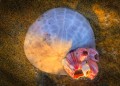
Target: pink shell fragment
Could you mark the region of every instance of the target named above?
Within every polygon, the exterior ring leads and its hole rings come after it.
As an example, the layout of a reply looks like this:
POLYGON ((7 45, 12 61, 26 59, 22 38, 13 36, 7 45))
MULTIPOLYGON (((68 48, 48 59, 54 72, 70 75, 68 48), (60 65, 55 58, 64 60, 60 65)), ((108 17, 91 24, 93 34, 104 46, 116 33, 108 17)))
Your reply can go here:
POLYGON ((77 79, 81 77, 87 77, 91 79, 94 79, 95 77, 98 73, 98 66, 96 62, 100 61, 99 60, 98 53, 96 50, 89 48, 90 49, 83 48, 79 48, 73 51, 69 52, 64 60, 64 68, 69 75, 74 79, 77 79))

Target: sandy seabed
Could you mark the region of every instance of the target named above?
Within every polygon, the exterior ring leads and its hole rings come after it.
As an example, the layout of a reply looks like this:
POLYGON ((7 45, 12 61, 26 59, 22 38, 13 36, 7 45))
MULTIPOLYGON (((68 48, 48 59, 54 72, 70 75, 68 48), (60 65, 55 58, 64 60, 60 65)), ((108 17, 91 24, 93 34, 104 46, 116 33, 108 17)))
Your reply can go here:
POLYGON ((0 0, 0 86, 120 86, 120 58, 119 60, 120 54, 120 1, 118 0, 66 0, 0 0), (79 12, 85 16, 89 21, 94 31, 96 40, 96 45, 97 49, 99 52, 100 56, 99 69, 99 73, 97 77, 92 81, 84 78, 77 80, 72 80, 70 77, 53 75, 52 74, 48 74, 36 69, 27 59, 25 55, 23 45, 24 47, 24 41, 26 33, 29 27, 41 14, 50 9, 57 7, 68 7, 73 9, 79 12))

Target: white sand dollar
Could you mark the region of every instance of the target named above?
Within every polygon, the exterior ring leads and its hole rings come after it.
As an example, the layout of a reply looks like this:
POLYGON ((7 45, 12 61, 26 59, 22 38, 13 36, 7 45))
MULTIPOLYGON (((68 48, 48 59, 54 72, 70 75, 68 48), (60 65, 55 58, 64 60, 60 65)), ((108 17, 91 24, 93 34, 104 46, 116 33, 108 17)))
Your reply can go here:
POLYGON ((77 12, 73 10, 66 8, 55 8, 46 12, 37 19, 30 27, 27 32, 24 44, 24 50, 28 60, 37 68, 45 72, 55 74, 60 74, 62 75, 67 74, 64 71, 62 64, 62 60, 70 50, 71 50, 82 47, 87 48, 95 48, 95 43, 94 34, 91 27, 89 23, 84 16, 77 12))

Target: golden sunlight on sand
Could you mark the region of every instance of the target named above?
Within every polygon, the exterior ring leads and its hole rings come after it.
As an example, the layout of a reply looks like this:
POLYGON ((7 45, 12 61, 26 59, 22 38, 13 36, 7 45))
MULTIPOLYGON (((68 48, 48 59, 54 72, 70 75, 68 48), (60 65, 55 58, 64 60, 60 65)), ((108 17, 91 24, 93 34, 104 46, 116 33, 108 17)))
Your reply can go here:
POLYGON ((108 28, 114 26, 112 25, 116 25, 120 23, 120 19, 119 21, 120 17, 119 19, 120 16, 114 11, 106 8, 102 8, 99 4, 94 4, 92 7, 93 12, 95 13, 97 17, 100 24, 100 27, 104 28, 108 28))

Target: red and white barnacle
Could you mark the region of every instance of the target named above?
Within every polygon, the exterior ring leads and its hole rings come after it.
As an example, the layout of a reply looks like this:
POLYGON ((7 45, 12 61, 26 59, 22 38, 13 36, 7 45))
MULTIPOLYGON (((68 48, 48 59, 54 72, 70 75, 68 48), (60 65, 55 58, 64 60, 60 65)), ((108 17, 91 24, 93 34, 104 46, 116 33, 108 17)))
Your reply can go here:
POLYGON ((95 49, 95 40, 93 31, 89 23, 85 17, 81 14, 77 12, 74 10, 68 8, 58 7, 60 8, 56 8, 49 10, 40 16, 29 28, 25 38, 24 47, 25 54, 28 60, 37 68, 42 71, 53 74, 64 75, 70 75, 73 79, 77 79, 80 77, 84 77, 84 76, 88 77, 92 79, 96 76, 98 72, 98 68, 96 62, 98 62, 98 54, 96 50, 95 49), (64 58, 64 62, 63 60, 64 58))
POLYGON ((73 73, 69 72, 68 71, 64 66, 64 68, 69 75, 74 79, 77 79, 81 77, 87 77, 91 79, 94 79, 98 72, 98 67, 96 62, 98 62, 98 59, 99 57, 96 58, 96 55, 98 55, 97 51, 93 49, 89 48, 78 48, 78 49, 71 52, 67 54, 66 58, 64 59, 66 62, 69 69, 69 71, 73 70, 72 71, 72 72, 73 73), (77 55, 74 54, 77 53, 77 55))

